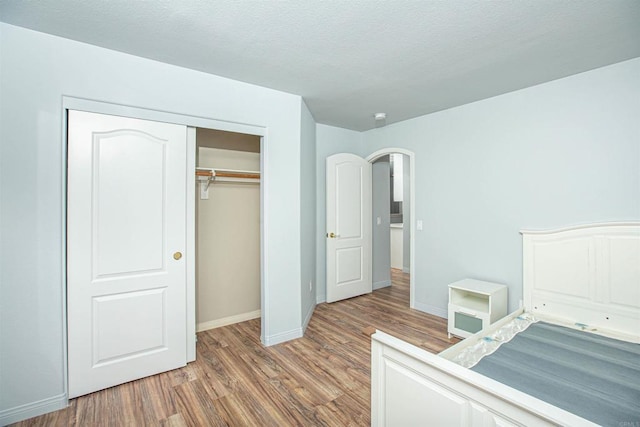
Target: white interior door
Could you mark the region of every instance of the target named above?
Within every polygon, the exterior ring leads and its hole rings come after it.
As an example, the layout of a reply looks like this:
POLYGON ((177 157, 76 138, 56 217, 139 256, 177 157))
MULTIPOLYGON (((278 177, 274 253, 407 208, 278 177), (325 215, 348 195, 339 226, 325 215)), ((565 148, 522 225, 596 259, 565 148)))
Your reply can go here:
POLYGON ((372 252, 372 227, 371 164, 364 159, 350 153, 340 153, 327 157, 326 165, 326 184, 327 258, 327 302, 332 302, 372 292, 371 266, 372 252))
POLYGON ((184 253, 186 248, 186 126, 74 111, 69 111, 68 126, 67 279, 68 353, 69 397, 74 397, 150 375, 186 365, 186 274, 184 253))

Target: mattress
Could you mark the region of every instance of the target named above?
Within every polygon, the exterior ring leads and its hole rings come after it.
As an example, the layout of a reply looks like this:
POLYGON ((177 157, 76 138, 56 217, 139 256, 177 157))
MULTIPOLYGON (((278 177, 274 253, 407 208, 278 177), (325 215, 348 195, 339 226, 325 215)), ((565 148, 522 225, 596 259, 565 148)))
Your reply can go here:
MULTIPOLYGON (((608 426, 640 425, 640 344, 626 342, 578 330, 543 322, 529 322, 524 329, 505 342, 490 349, 492 353, 479 359, 470 369, 598 424, 608 426)), ((495 340, 488 339, 482 344, 490 348, 495 340)))

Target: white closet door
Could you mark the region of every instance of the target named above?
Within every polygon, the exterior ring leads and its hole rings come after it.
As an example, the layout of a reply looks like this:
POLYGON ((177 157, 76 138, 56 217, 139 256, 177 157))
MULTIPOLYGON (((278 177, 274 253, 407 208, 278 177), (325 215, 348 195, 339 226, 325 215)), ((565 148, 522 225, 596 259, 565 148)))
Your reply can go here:
POLYGON ((186 126, 74 111, 69 111, 68 144, 67 279, 69 398, 74 397, 186 365, 186 260, 182 256, 186 248, 186 126))

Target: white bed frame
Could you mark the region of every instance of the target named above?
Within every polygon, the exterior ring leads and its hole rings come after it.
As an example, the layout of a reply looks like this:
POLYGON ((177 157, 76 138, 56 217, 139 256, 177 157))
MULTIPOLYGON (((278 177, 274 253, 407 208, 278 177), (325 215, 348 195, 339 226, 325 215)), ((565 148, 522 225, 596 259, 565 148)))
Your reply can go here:
POLYGON ((640 222, 624 222, 587 225, 548 231, 523 231, 523 285, 524 307, 484 330, 466 339, 438 356, 377 330, 372 337, 372 426, 510 426, 517 425, 534 426, 557 425, 586 426, 595 424, 573 414, 449 361, 462 349, 473 344, 526 310, 543 319, 634 342, 640 342, 640 222))

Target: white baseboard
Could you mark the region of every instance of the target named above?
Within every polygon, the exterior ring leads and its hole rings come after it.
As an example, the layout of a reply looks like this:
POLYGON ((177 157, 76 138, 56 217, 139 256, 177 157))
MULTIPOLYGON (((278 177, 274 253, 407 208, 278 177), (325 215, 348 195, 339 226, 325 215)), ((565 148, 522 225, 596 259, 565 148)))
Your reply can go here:
POLYGON ((311 305, 306 315, 302 326, 302 329, 303 335, 306 330, 314 312, 315 308, 315 304, 313 305, 311 305))
POLYGON ((0 411, 0 425, 3 426, 55 411, 66 408, 68 404, 67 394, 61 394, 53 397, 7 409, 0 411))
POLYGON ((199 332, 233 324, 261 317, 261 310, 258 310, 250 312, 244 313, 210 321, 197 324, 196 327, 196 331, 199 332))
POLYGON ((372 288, 374 290, 375 290, 390 286, 392 285, 391 280, 383 280, 385 281, 381 281, 373 283, 372 288))
POLYGON ((266 346, 270 346, 274 345, 295 339, 303 337, 303 332, 302 328, 297 328, 292 330, 279 333, 265 337, 264 344, 266 346))
POLYGON ((402 270, 404 274, 405 273, 410 273, 410 267, 403 266, 402 270))
POLYGON ((420 311, 440 317, 445 319, 448 317, 448 313, 446 309, 444 309, 427 304, 421 303, 416 301, 413 308, 420 311))
POLYGON ((326 303, 326 296, 324 295, 316 295, 316 304, 326 303))

